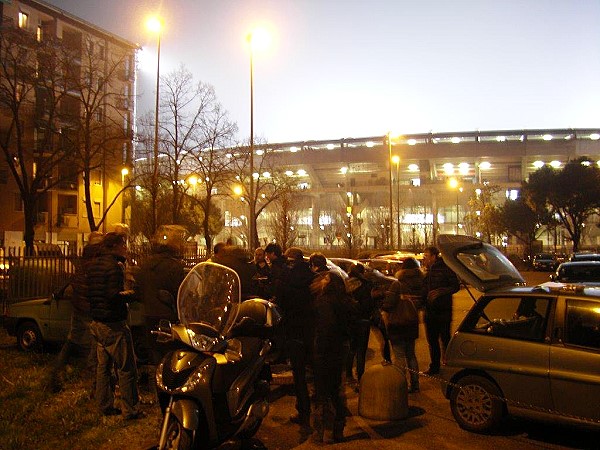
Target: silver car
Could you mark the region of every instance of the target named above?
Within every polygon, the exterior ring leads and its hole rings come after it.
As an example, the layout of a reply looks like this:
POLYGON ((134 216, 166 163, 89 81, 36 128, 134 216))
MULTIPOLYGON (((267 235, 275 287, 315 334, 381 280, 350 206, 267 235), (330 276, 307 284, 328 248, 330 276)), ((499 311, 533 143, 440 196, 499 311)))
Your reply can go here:
POLYGON ((462 428, 473 432, 488 433, 497 429, 507 415, 517 416, 554 423, 583 425, 600 428, 600 288, 553 283, 547 286, 527 287, 518 271, 498 249, 469 236, 441 235, 437 241, 445 262, 464 281, 483 293, 467 314, 452 338, 445 355, 445 363, 441 371, 443 393, 449 400, 454 418, 462 428))

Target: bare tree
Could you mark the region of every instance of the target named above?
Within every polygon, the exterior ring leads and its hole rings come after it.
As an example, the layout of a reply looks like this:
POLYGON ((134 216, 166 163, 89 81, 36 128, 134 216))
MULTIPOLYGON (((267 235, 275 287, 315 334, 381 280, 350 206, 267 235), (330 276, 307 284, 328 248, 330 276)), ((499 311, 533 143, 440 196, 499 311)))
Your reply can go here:
POLYGON ((47 39, 39 43, 33 34, 25 33, 8 25, 0 27, 0 147, 8 167, 18 187, 23 204, 24 220, 24 239, 27 253, 32 251, 37 214, 40 208, 41 200, 47 191, 59 183, 60 179, 54 175, 62 160, 73 156, 70 150, 60 138, 60 120, 66 111, 64 99, 67 94, 67 87, 62 76, 65 72, 63 47, 54 39, 47 39))
MULTIPOLYGON (((280 156, 266 144, 254 146, 256 153, 254 160, 254 174, 249 174, 249 151, 247 146, 239 146, 232 155, 233 169, 237 179, 241 184, 242 194, 249 207, 249 214, 254 214, 254 223, 258 224, 258 219, 268 206, 295 187, 294 179, 286 174, 286 168, 282 165, 280 156), (253 198, 250 198, 250 176, 253 176, 255 188, 253 198)), ((250 236, 249 241, 250 248, 256 248, 259 242, 258 231, 258 225, 254 229, 254 236, 250 236)))
POLYGON ((293 189, 287 191, 282 193, 279 198, 272 203, 274 211, 269 216, 267 220, 267 228, 276 242, 280 243, 284 250, 295 245, 299 235, 299 230, 298 225, 300 213, 293 205, 297 203, 293 189))
POLYGON ((494 196, 500 191, 500 187, 495 185, 487 185, 470 197, 468 201, 470 211, 465 214, 464 219, 466 223, 468 234, 473 234, 480 233, 483 239, 489 243, 493 242, 493 238, 503 233, 504 229, 501 218, 501 213, 500 209, 493 201, 494 196))
MULTIPOLYGON (((127 85, 120 81, 129 77, 134 66, 128 54, 115 51, 105 52, 103 47, 99 50, 91 36, 86 36, 83 42, 82 48, 68 53, 66 84, 69 88, 68 100, 73 104, 74 110, 68 121, 62 129, 62 135, 73 153, 72 164, 83 177, 84 199, 88 223, 91 231, 97 230, 104 220, 110 208, 105 205, 102 217, 97 223, 94 215, 91 191, 93 172, 105 172, 108 163, 111 168, 124 164, 123 146, 132 131, 132 125, 124 126, 124 123, 131 124, 132 119, 129 115, 127 106, 132 94, 121 87, 127 85), (81 64, 74 64, 75 59, 81 59, 81 64)), ((129 186, 123 186, 118 196, 129 186)), ((110 204, 111 207, 117 198, 113 198, 110 204)))
POLYGON ((197 213, 196 219, 201 225, 200 229, 206 241, 207 248, 211 248, 212 237, 222 229, 222 221, 214 221, 214 215, 218 211, 213 200, 218 196, 227 194, 225 187, 230 184, 233 177, 231 169, 231 155, 228 151, 238 127, 229 120, 228 114, 218 101, 213 87, 201 82, 195 83, 192 75, 182 64, 178 69, 161 79, 161 105, 159 117, 159 175, 157 180, 153 175, 153 157, 150 150, 154 145, 151 130, 154 123, 149 116, 144 119, 138 139, 144 144, 146 163, 139 166, 138 176, 150 207, 150 215, 157 218, 156 224, 147 231, 152 235, 156 227, 162 223, 182 224, 192 219, 186 215, 184 206, 192 204, 197 213), (164 199, 168 199, 168 216, 160 209, 164 199))
POLYGON ((375 247, 378 249, 383 249, 389 241, 390 221, 389 209, 385 207, 372 208, 369 215, 367 218, 369 225, 369 229, 375 231, 376 235, 375 236, 376 240, 375 247))

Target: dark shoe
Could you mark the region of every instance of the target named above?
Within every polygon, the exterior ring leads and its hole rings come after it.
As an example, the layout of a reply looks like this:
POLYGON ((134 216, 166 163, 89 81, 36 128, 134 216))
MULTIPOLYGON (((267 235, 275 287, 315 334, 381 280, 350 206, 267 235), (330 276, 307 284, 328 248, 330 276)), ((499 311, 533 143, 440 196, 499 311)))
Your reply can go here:
POLYGON ((434 375, 435 375, 439 374, 440 370, 438 369, 434 369, 430 368, 430 369, 424 372, 424 374, 429 376, 434 375))
POLYGON ((118 408, 111 407, 101 412, 105 416, 112 416, 119 415, 123 412, 118 408))
POLYGON ((301 425, 301 426, 305 427, 309 427, 310 425, 310 418, 311 417, 298 414, 293 414, 295 415, 290 416, 290 422, 301 425))
POLYGON ((334 442, 338 443, 344 441, 343 432, 345 426, 345 422, 341 421, 335 421, 333 427, 333 438, 334 442))
POLYGON ((126 416, 125 415, 125 420, 134 420, 141 419, 146 417, 146 415, 144 412, 140 411, 137 412, 126 416))
POLYGON ((411 393, 418 393, 420 392, 420 388, 418 387, 410 387, 408 390, 409 395, 411 393))

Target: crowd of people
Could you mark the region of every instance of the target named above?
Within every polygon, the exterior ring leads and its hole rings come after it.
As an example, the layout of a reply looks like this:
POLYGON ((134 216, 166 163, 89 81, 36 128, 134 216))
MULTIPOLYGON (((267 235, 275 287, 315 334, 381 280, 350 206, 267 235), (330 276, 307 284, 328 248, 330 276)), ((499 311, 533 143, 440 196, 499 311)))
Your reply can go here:
POLYGON ((284 252, 278 243, 270 243, 264 248, 255 249, 253 262, 245 265, 236 247, 217 244, 212 260, 236 269, 242 281, 242 290, 249 295, 257 295, 275 302, 282 310, 285 351, 293 376, 296 412, 289 420, 305 429, 313 428, 316 441, 322 441, 325 429, 331 424, 334 441, 342 441, 347 412, 344 384, 351 384, 358 392, 364 371, 371 331, 381 332, 383 342, 382 353, 383 360, 394 364, 404 371, 409 382, 409 393, 419 393, 419 376, 438 374, 443 351, 449 342, 452 313, 452 295, 459 290, 459 279, 445 264, 436 247, 429 247, 424 251, 423 268, 415 258, 407 258, 396 275, 396 279, 386 290, 374 284, 366 275, 362 263, 352 266, 346 279, 328 268, 325 256, 319 252, 305 256, 301 249, 293 247, 284 252), (419 335, 420 309, 424 319, 431 360, 428 370, 420 373, 415 351, 415 343, 419 335), (307 370, 312 370, 314 395, 310 395, 307 370))
MULTIPOLYGON (((271 300, 279 306, 283 319, 281 328, 283 335, 280 351, 292 368, 296 412, 289 420, 307 430, 314 430, 316 441, 322 441, 326 429, 331 426, 335 442, 342 441, 347 412, 344 384, 349 382, 358 392, 364 371, 371 331, 381 331, 383 338, 382 358, 406 372, 410 393, 419 392, 419 375, 437 375, 444 350, 449 341, 452 312, 452 295, 459 290, 459 279, 444 263, 437 248, 429 247, 424 251, 423 268, 415 258, 407 258, 390 286, 384 291, 365 276, 365 267, 358 263, 350 269, 347 279, 329 270, 325 256, 319 252, 304 256, 302 249, 291 247, 284 252, 279 244, 271 243, 254 251, 253 259, 241 248, 225 243, 214 245, 211 261, 233 268, 240 277, 243 298, 259 297, 271 300), (420 373, 415 351, 415 342, 419 335, 420 309, 423 314, 431 361, 427 371, 420 373), (314 396, 309 386, 309 373, 312 373, 314 396)), ((177 320, 176 302, 177 290, 185 275, 181 252, 182 243, 176 239, 155 242, 152 254, 143 260, 133 280, 126 267, 127 235, 121 231, 91 234, 73 278, 73 314, 70 333, 51 371, 49 387, 56 391, 60 389, 60 371, 79 349, 92 347, 86 358, 92 382, 92 393, 100 412, 105 415, 121 414, 128 420, 140 417, 138 384, 139 376, 131 331, 127 323, 128 303, 135 301, 143 303, 145 332, 143 346, 148 351, 149 368, 155 367, 170 348, 156 342, 151 333, 161 319, 177 320), (120 403, 115 404, 115 378, 120 390, 120 403)), ((149 371, 150 390, 155 396, 154 373, 149 371)))

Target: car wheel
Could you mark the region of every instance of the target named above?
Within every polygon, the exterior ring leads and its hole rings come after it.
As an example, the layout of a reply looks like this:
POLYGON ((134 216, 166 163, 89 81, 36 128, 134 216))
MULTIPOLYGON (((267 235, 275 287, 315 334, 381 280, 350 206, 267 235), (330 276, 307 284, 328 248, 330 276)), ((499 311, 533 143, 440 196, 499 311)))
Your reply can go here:
POLYGON ((466 376, 458 381, 457 385, 453 388, 450 400, 451 410, 454 417, 460 427, 468 431, 479 433, 489 433, 497 429, 501 422, 504 415, 504 405, 500 391, 492 382, 485 378, 478 376, 466 376))
POLYGON ((31 321, 27 321, 18 326, 17 333, 17 342, 18 346, 22 351, 29 352, 37 352, 42 350, 43 346, 43 338, 37 325, 31 321))

